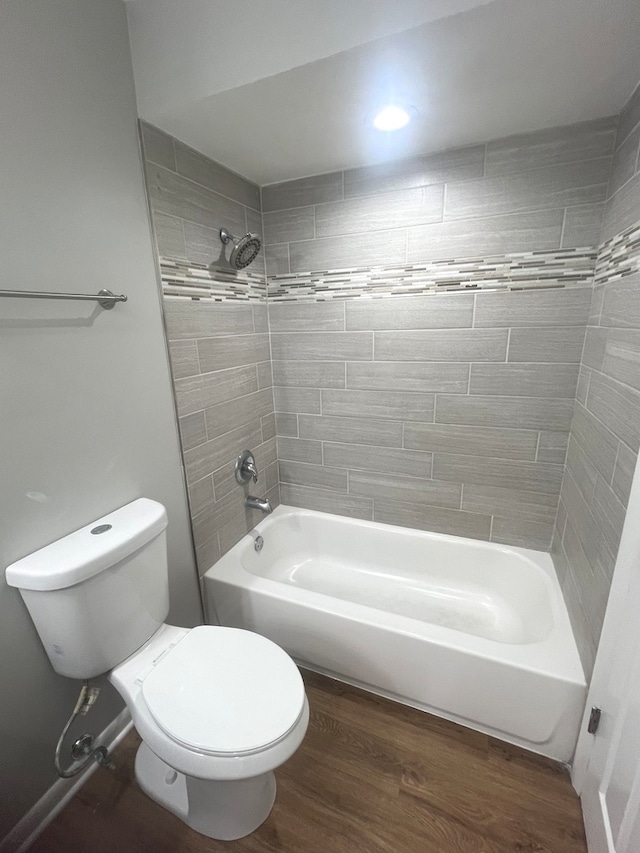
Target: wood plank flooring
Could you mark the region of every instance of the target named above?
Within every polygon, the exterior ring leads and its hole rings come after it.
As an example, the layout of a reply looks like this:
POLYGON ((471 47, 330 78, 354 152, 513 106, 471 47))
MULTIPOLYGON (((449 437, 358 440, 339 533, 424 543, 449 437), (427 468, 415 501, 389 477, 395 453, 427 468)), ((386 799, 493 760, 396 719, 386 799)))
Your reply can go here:
POLYGON ((133 731, 116 750, 116 771, 98 770, 32 847, 33 853, 217 853, 277 853, 520 853, 586 853, 580 806, 564 767, 488 737, 309 672, 304 672, 312 716, 305 741, 290 761, 277 771, 278 791, 275 807, 266 822, 252 835, 235 842, 218 842, 197 834, 141 793, 133 776, 133 762, 139 739, 133 731))

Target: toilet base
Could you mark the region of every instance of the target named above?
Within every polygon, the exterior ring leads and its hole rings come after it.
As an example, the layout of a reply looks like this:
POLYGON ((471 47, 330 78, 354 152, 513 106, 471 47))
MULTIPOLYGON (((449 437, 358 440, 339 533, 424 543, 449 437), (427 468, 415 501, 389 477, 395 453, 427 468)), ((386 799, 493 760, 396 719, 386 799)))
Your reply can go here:
POLYGON ((276 793, 276 783, 273 771, 243 780, 227 781, 205 780, 187 776, 176 771, 157 757, 143 741, 137 752, 135 763, 135 776, 142 790, 153 800, 174 814, 190 827, 203 835, 220 840, 234 840, 245 836, 256 830, 267 818, 274 804, 276 793))

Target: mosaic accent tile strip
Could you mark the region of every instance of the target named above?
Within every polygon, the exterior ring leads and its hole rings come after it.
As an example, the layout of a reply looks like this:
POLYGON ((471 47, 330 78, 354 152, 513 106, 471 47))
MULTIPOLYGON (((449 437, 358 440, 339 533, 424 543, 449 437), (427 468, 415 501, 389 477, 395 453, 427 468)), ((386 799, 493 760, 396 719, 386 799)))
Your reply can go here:
POLYGON ((264 276, 249 272, 210 268, 204 265, 169 259, 160 257, 160 264, 163 293, 167 296, 179 296, 194 299, 208 299, 218 302, 236 302, 241 301, 264 302, 266 298, 266 281, 264 276))
POLYGON ((583 248, 506 254, 482 259, 458 259, 433 261, 420 264, 285 274, 268 277, 268 297, 270 301, 323 301, 327 300, 418 295, 432 292, 482 290, 520 290, 525 289, 592 285, 596 258, 596 248, 583 248))
POLYGON ((595 272, 595 284, 602 284, 631 275, 640 271, 640 221, 602 244, 598 253, 595 272))

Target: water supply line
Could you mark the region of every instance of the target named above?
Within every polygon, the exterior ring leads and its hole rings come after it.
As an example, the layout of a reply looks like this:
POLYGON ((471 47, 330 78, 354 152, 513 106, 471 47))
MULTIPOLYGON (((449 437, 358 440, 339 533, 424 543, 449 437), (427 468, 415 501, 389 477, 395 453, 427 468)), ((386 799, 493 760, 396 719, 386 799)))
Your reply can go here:
POLYGON ((105 746, 100 746, 93 748, 93 737, 88 734, 81 735, 74 743, 71 750, 72 757, 77 764, 73 764, 68 768, 64 769, 61 765, 61 754, 63 742, 72 724, 78 716, 85 716, 89 711, 96 701, 100 692, 100 688, 96 686, 91 686, 88 681, 84 681, 75 707, 60 736, 56 747, 54 763, 56 771, 61 778, 72 778, 88 767, 94 761, 110 769, 115 767, 105 746))

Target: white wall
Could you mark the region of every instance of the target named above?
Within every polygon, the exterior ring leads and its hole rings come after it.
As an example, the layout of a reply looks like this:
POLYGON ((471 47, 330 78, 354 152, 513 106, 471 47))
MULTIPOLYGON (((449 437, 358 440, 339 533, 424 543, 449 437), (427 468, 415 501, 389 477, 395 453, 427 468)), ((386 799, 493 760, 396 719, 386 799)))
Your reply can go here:
MULTIPOLYGON (((79 683, 54 675, 17 591, 4 585, 5 565, 142 494, 159 500, 168 507, 172 621, 186 625, 200 622, 200 606, 190 533, 137 134, 135 102, 124 5, 118 0, 23 0, 0 4, 0 288, 96 292, 103 287, 128 294, 129 302, 106 311, 85 303, 0 299, 0 723, 0 839, 54 781, 53 756, 58 735, 73 706, 79 683)), ((108 685, 84 725, 91 733, 99 733, 123 706, 108 685)))

